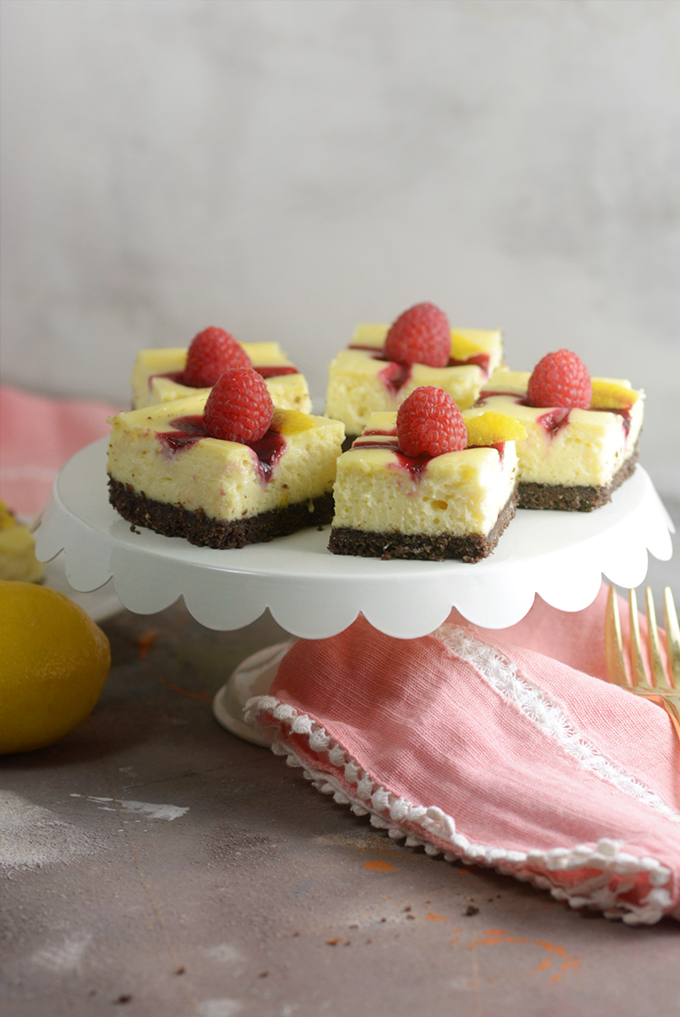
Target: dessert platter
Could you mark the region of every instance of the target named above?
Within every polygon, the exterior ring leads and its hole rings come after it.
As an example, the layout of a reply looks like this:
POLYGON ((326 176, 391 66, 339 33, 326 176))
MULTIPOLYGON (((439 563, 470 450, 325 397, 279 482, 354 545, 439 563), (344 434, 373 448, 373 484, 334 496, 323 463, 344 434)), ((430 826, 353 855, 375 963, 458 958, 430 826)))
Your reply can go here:
MULTIPOLYGON (((340 456, 344 422, 301 412, 294 390, 289 408, 272 407, 268 369, 231 368, 203 391, 200 370, 189 395, 153 396, 159 380, 178 385, 187 380, 164 350, 158 363, 146 359, 134 410, 112 419, 112 435, 81 450, 61 469, 36 535, 36 553, 43 562, 62 555, 69 584, 78 592, 94 591, 111 582, 122 605, 139 614, 156 613, 183 597, 189 612, 205 627, 231 631, 255 621, 266 609, 290 635, 316 640, 341 633, 361 614, 378 630, 396 638, 413 639, 434 631, 455 607, 471 624, 497 629, 513 625, 527 614, 537 595, 561 611, 580 611, 596 598, 603 576, 616 585, 635 588, 644 580, 649 553, 662 560, 670 559, 672 524, 645 470, 634 462, 644 395, 619 382, 587 378, 586 400, 568 401, 526 400, 527 377, 497 367, 499 338, 471 330, 456 337, 446 325, 442 371, 478 371, 476 402, 461 415, 452 398, 433 385, 399 395, 393 378, 381 382, 386 403, 354 413, 352 429, 362 436, 340 456), (442 449, 429 446, 408 416, 419 394, 436 392, 451 403, 463 437, 442 449), (270 406, 261 429, 238 436, 223 428, 224 382, 228 374, 252 417, 252 383, 270 406), (536 476, 514 453, 528 433, 526 446, 549 447, 551 468, 558 462, 553 449, 566 448, 566 467, 579 478, 567 497, 559 472, 536 476), (403 522, 399 540, 390 547, 360 506, 379 504, 380 498, 403 522), (331 496, 336 460, 338 465, 334 517, 331 496), (347 476, 347 496, 341 510, 341 476, 347 476), (519 480, 519 510, 515 512, 514 478, 519 480), (441 523, 451 505, 459 517, 441 523), (463 518, 463 536, 450 537, 463 518), (447 544, 432 522, 446 527, 447 544), (425 441, 406 452, 411 438, 425 441)), ((260 741, 243 722, 242 705, 251 695, 264 693, 288 644, 264 649, 239 667, 214 700, 217 719, 239 736, 260 741)), ((301 379, 280 351, 266 350, 265 361, 281 361, 281 379, 301 379)), ((366 354, 375 338, 365 335, 354 351, 366 354)), ((433 402, 422 416, 428 426, 440 412, 433 402)), ((385 362, 369 353, 371 372, 385 362)), ((350 378, 346 392, 362 395, 350 378)))
MULTIPOLYGON (((522 620, 537 594, 559 610, 578 611, 592 603, 604 576, 620 587, 638 587, 646 576, 648 552, 660 560, 670 559, 672 523, 645 470, 638 464, 634 474, 597 513, 534 512, 520 509, 492 557, 477 563, 392 560, 332 555, 327 548, 329 528, 308 530, 230 551, 194 546, 181 537, 168 538, 145 529, 134 532, 109 504, 106 488, 106 438, 79 451, 61 470, 36 535, 37 558, 48 562, 61 553, 68 582, 77 592, 95 591, 112 581, 117 597, 126 608, 141 615, 159 612, 182 597, 190 613, 205 627, 228 631, 248 625, 269 608, 276 621, 294 636, 317 639, 341 633, 361 613, 380 631, 399 638, 416 638, 437 629, 454 607, 472 623, 489 628, 504 628, 522 620)), ((241 703, 260 691, 248 685, 237 698, 241 703)), ((243 723, 232 703, 232 712, 219 718, 230 727, 230 719, 243 723)), ((218 694, 216 709, 230 698, 227 692, 218 694)))
POLYGON ((473 624, 498 629, 515 624, 528 612, 537 594, 557 609, 577 612, 592 603, 604 577, 620 587, 637 587, 646 576, 648 552, 660 560, 670 559, 672 523, 645 470, 639 464, 628 483, 615 492, 610 503, 593 514, 519 511, 491 558, 473 565, 458 561, 414 561, 335 556, 328 551, 329 527, 308 529, 272 541, 229 550, 197 547, 185 540, 131 527, 109 504, 106 487, 106 439, 101 439, 77 453, 61 470, 35 536, 38 559, 48 562, 63 551, 67 580, 76 591, 91 592, 111 581, 123 606, 139 614, 156 613, 183 597, 191 614, 208 629, 231 630, 248 625, 269 609, 277 622, 295 637, 326 638, 346 629, 361 612, 377 629, 397 638, 416 638, 437 629, 454 607, 473 624))

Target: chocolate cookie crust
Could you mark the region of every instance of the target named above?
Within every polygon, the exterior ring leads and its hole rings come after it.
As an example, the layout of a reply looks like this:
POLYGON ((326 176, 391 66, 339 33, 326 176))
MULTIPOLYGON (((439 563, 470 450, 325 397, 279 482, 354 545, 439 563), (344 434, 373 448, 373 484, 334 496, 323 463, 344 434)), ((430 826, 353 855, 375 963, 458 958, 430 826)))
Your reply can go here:
POLYGON ((161 503, 135 491, 131 486, 109 478, 109 501, 123 518, 136 525, 146 527, 165 536, 181 536, 193 544, 220 549, 240 548, 251 543, 271 541, 274 537, 288 535, 308 526, 318 526, 331 522, 333 514, 333 500, 330 492, 314 500, 294 504, 287 507, 234 521, 221 521, 208 517, 202 510, 192 511, 176 505, 161 503))
POLYGON ((341 448, 342 452, 346 452, 352 447, 353 443, 360 435, 346 435, 343 441, 341 448))
POLYGON ((488 535, 472 534, 457 536, 446 534, 418 534, 414 535, 389 532, 370 532, 348 527, 332 528, 328 547, 333 553, 338 554, 380 558, 386 560, 397 558, 440 561, 450 559, 459 559, 468 563, 475 563, 488 556, 495 548, 502 533, 515 514, 518 498, 516 490, 502 509, 494 526, 488 535))
POLYGON ((636 448, 617 472, 609 485, 596 487, 551 485, 534 483, 519 483, 519 507, 525 509, 546 509, 588 512, 600 507, 609 502, 612 494, 634 471, 638 456, 636 448))

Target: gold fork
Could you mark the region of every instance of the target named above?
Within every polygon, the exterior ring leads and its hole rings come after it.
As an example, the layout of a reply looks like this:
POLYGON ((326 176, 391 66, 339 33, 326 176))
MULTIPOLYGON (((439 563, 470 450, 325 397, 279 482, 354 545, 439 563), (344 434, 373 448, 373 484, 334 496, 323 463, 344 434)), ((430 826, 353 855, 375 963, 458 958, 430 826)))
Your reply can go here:
POLYGON ((629 590, 630 622, 630 667, 626 668, 626 657, 622 636, 617 596, 613 585, 609 590, 605 621, 605 647, 609 680, 627 690, 647 698, 666 709, 674 725, 676 733, 680 740, 680 629, 671 590, 667 586, 664 591, 664 604, 667 658, 670 675, 666 674, 662 657, 653 599, 650 587, 646 587, 646 602, 648 629, 647 640, 647 658, 650 678, 647 673, 639 625, 636 593, 634 589, 629 590))

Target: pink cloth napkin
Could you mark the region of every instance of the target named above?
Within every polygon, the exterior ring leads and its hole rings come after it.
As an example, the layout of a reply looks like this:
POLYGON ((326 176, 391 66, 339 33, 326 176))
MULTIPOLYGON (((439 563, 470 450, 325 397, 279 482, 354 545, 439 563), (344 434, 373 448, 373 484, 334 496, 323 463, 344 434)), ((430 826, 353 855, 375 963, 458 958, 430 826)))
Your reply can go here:
POLYGON ((4 386, 0 388, 0 496, 19 516, 34 516, 43 506, 49 496, 55 476, 66 460, 82 447, 108 433, 107 416, 117 413, 119 409, 107 403, 68 399, 51 399, 4 386))
POLYGON ((475 628, 455 613, 434 634, 416 640, 400 640, 381 634, 360 617, 348 630, 328 640, 298 641, 283 659, 269 695, 252 700, 248 707, 257 724, 274 736, 273 750, 299 766, 321 791, 330 794, 410 846, 423 844, 427 852, 491 867, 547 890, 575 907, 590 906, 631 924, 656 922, 666 913, 680 919, 680 749, 668 716, 661 708, 599 679, 606 677, 603 637, 606 586, 586 611, 562 614, 538 599, 529 615, 515 627, 498 631, 475 628))

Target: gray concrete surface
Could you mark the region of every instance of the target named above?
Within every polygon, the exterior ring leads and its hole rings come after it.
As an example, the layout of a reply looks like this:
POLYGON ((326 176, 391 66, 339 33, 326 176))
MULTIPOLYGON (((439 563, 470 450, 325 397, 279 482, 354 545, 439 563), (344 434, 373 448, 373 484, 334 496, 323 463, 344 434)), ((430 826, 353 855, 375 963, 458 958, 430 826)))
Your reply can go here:
MULTIPOLYGON (((211 697, 240 659, 284 635, 269 616, 234 634, 206 631, 178 604, 160 615, 142 618, 123 611, 104 625, 112 643, 114 666, 97 708, 81 727, 50 750, 0 760, 0 799, 5 822, 0 832, 0 1012, 6 1017, 86 1017, 119 1012, 142 1017, 301 1017, 365 1015, 369 1017, 670 1017, 680 1014, 680 924, 669 919, 652 928, 634 928, 574 912, 540 892, 493 873, 446 862, 398 845, 314 789, 276 756, 230 736, 211 717, 211 697)), ((672 582, 680 593, 678 558, 673 564, 656 566, 659 582, 672 582)))

